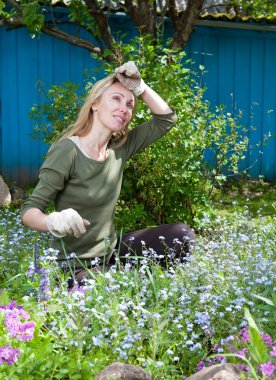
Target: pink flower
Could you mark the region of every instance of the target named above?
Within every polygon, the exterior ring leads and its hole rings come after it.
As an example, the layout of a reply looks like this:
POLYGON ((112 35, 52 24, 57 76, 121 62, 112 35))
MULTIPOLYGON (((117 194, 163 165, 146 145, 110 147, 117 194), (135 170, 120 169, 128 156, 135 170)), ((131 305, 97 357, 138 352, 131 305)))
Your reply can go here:
POLYGON ((260 365, 260 368, 264 376, 268 377, 272 377, 274 374, 274 370, 276 369, 276 365, 272 364, 270 360, 269 362, 260 365))
POLYGON ((270 356, 272 357, 276 357, 276 346, 274 346, 272 350, 271 352, 270 350, 270 356))
POLYGON ((20 354, 20 350, 16 348, 12 348, 9 343, 8 345, 4 346, 5 347, 0 347, 0 365, 4 363, 6 363, 9 365, 11 365, 18 361, 20 354))
POLYGON ((12 338, 16 338, 20 341, 26 342, 33 339, 34 334, 35 322, 31 321, 27 321, 30 319, 30 315, 24 310, 16 307, 17 308, 6 308, 4 312, 6 316, 4 322, 9 334, 12 338))
POLYGON ((26 342, 32 340, 34 336, 34 329, 36 324, 32 321, 25 323, 20 325, 17 333, 16 338, 20 341, 26 342))

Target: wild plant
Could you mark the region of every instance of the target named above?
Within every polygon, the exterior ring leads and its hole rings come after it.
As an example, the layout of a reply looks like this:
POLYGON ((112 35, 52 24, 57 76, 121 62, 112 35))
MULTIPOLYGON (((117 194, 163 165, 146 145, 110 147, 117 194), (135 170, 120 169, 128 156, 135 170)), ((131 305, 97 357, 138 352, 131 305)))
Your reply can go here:
MULTIPOLYGON (((31 321, 35 321, 34 338, 27 342, 20 342, 9 336, 2 319, 1 328, 6 341, 1 340, 2 348, 9 351, 10 347, 20 350, 20 356, 14 350, 14 359, 19 358, 11 366, 6 362, 1 363, 1 371, 6 376, 40 379, 42 375, 54 379, 62 378, 89 379, 113 361, 119 361, 140 365, 159 379, 179 379, 196 371, 198 363, 215 353, 217 345, 221 346, 231 336, 237 336, 242 329, 250 328, 243 309, 249 308, 259 329, 275 340, 275 322, 273 306, 262 308, 263 300, 252 295, 271 299, 275 285, 275 238, 276 220, 270 216, 253 218, 246 208, 243 213, 232 213, 231 223, 219 216, 211 220, 207 218, 202 222, 202 232, 197 238, 194 254, 172 264, 169 255, 166 268, 162 268, 156 259, 156 253, 148 247, 144 246, 144 258, 137 260, 130 251, 127 264, 123 267, 117 262, 108 272, 92 273, 83 286, 76 285, 68 291, 68 279, 71 275, 56 264, 56 252, 49 248, 50 241, 48 234, 37 234, 20 226, 17 211, 1 210, 1 239, 0 252, 2 265, 0 269, 2 294, 1 306, 5 308, 13 301, 29 313, 31 321)), ((257 377, 261 373, 256 366, 257 377)), ((236 350, 244 349, 237 344, 236 350)), ((233 352, 224 350, 225 354, 233 352)), ((265 365, 269 360, 260 364, 265 365)))

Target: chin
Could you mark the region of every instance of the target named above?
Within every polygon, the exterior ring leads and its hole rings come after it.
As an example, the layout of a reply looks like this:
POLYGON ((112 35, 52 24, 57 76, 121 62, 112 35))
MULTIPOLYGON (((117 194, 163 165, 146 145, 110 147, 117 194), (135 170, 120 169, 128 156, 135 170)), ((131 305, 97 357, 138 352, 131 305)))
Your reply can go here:
POLYGON ((122 125, 118 127, 114 128, 112 128, 112 132, 115 133, 121 132, 123 130, 127 127, 127 124, 123 125, 122 127, 122 125))

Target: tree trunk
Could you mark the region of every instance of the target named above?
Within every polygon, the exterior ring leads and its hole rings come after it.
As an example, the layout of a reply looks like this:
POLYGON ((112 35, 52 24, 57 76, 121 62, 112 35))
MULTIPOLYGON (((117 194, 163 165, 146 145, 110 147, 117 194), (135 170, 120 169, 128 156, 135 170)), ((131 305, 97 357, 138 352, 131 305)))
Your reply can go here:
POLYGON ((150 34, 155 39, 157 34, 156 11, 156 2, 151 2, 147 0, 139 0, 139 5, 134 4, 132 0, 125 0, 125 5, 127 12, 130 16, 136 27, 142 35, 150 34))
POLYGON ((96 23, 99 28, 100 33, 102 38, 106 45, 111 51, 115 42, 115 41, 112 35, 111 31, 109 27, 107 18, 105 14, 99 6, 99 2, 95 0, 85 0, 85 2, 89 11, 89 12, 96 22, 96 23))
POLYGON ((170 0, 169 7, 169 12, 173 26, 174 30, 173 40, 170 47, 174 49, 183 49, 183 48, 193 32, 196 21, 198 18, 204 2, 204 0, 188 0, 186 10, 182 13, 178 14, 176 8, 174 0, 170 0))

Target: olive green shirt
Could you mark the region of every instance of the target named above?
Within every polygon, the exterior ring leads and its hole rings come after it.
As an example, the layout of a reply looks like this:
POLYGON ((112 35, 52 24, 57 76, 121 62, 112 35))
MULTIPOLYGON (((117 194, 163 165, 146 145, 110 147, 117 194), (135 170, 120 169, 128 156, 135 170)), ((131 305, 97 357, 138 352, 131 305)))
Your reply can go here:
POLYGON ((150 120, 129 131, 127 140, 121 147, 109 150, 107 158, 103 161, 97 161, 85 156, 73 141, 67 138, 52 145, 47 155, 39 175, 39 181, 31 196, 24 202, 21 212, 21 217, 29 208, 37 208, 44 212, 50 202, 54 202, 56 212, 69 208, 74 208, 83 218, 89 220, 90 226, 85 234, 78 238, 67 236, 61 239, 54 239, 53 248, 58 249, 60 253, 58 259, 62 259, 74 252, 81 260, 109 255, 115 247, 117 240, 117 236, 114 225, 114 212, 121 188, 124 165, 128 159, 158 139, 171 129, 177 119, 175 112, 164 115, 153 115, 150 120), (64 246, 66 250, 65 256, 64 246))

